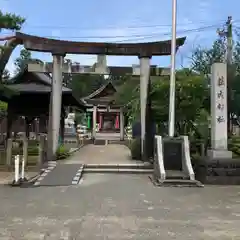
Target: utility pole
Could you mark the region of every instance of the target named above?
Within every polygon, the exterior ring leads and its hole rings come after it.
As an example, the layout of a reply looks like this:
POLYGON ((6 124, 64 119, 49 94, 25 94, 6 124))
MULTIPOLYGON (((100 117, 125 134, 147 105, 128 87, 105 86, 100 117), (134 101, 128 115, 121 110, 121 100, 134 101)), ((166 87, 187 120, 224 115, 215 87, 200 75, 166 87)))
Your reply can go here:
POLYGON ((218 34, 221 38, 222 37, 226 38, 227 42, 226 51, 226 60, 225 60, 227 64, 227 86, 228 110, 228 122, 227 120, 228 126, 228 133, 230 133, 232 132, 231 125, 232 127, 231 120, 231 108, 232 93, 231 88, 232 90, 231 82, 233 75, 232 61, 233 59, 233 47, 232 20, 232 16, 228 16, 228 18, 225 25, 225 28, 221 30, 218 30, 218 34))
POLYGON ((227 29, 226 33, 227 41, 227 54, 226 58, 228 66, 231 66, 232 64, 233 51, 233 47, 232 30, 232 18, 233 17, 229 16, 227 21, 226 24, 227 29))
POLYGON ((169 132, 169 137, 174 137, 175 133, 175 88, 175 84, 176 78, 175 80, 176 56, 176 31, 177 5, 177 0, 172 0, 172 31, 171 50, 171 65, 170 84, 169 103, 169 124, 168 128, 169 132))

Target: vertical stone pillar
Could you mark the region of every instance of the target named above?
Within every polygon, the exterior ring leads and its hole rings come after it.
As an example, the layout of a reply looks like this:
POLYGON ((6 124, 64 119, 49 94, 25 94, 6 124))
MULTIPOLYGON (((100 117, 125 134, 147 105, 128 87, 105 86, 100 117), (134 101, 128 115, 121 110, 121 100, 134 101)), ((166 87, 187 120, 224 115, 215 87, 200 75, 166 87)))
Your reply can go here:
POLYGON ((208 151, 208 156, 212 159, 221 159, 232 158, 232 152, 228 150, 228 143, 227 120, 227 112, 228 114, 227 105, 227 65, 224 63, 216 63, 212 65, 211 72, 211 150, 208 151))
POLYGON ((92 137, 94 141, 96 138, 96 131, 97 117, 97 106, 93 106, 93 113, 92 111, 93 116, 93 120, 92 133, 92 137))
POLYGON ((12 138, 8 138, 7 140, 7 144, 6 159, 6 164, 7 166, 11 166, 12 162, 12 144, 13 146, 12 138))
POLYGON ((23 141, 23 156, 25 163, 24 161, 25 167, 27 165, 28 161, 28 142, 29 140, 26 136, 26 134, 24 134, 23 141))
POLYGON ((28 116, 25 116, 25 135, 28 140, 30 136, 30 122, 31 122, 28 116))
POLYGON ((45 158, 44 160, 44 155, 46 140, 44 135, 40 135, 39 148, 38 162, 38 166, 41 167, 44 162, 45 158))
POLYGON ((59 55, 53 55, 53 63, 52 84, 52 155, 53 160, 57 159, 56 158, 56 153, 58 146, 59 139, 60 121, 61 116, 62 96, 62 72, 63 56, 59 55))
POLYGON ((65 116, 63 115, 61 115, 60 126, 60 132, 61 144, 64 144, 64 140, 65 128, 65 116))
POLYGON ((6 135, 6 139, 12 138, 12 128, 14 116, 11 108, 11 107, 10 103, 7 110, 7 124, 6 135))
POLYGON ((99 129, 102 129, 103 123, 103 115, 104 114, 100 113, 99 120, 99 129))
POLYGON ((121 107, 120 112, 120 140, 123 141, 124 139, 124 119, 123 110, 121 107))
POLYGON ((107 69, 107 59, 106 55, 98 55, 97 58, 97 63, 95 68, 95 72, 102 74, 106 74, 108 72, 107 69))
POLYGON ((52 147, 52 103, 53 99, 52 86, 51 87, 51 92, 49 98, 49 112, 48 121, 47 126, 48 124, 47 131, 47 159, 49 162, 52 158, 53 160, 52 147))
POLYGON ((141 115, 140 113, 141 119, 141 151, 142 157, 143 159, 145 155, 144 150, 144 146, 146 131, 146 109, 148 93, 148 84, 150 77, 150 61, 151 57, 147 56, 140 56, 140 101, 141 115))

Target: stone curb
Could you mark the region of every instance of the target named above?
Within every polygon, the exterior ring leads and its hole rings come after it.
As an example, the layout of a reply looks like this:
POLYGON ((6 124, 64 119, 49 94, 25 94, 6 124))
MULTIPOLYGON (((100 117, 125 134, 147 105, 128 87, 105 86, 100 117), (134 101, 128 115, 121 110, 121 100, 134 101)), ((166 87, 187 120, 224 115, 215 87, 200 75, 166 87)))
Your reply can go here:
POLYGON ((69 154, 72 154, 76 152, 84 146, 84 144, 81 145, 75 149, 74 149, 70 151, 69 150, 69 154))

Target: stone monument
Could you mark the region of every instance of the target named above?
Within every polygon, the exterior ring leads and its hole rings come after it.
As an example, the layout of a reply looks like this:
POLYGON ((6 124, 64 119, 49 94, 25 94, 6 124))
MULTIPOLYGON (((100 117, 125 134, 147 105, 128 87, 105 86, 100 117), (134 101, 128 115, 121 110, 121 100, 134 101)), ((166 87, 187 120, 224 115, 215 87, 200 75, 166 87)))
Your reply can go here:
POLYGON ((227 65, 224 63, 214 63, 211 68, 211 148, 208 152, 208 157, 211 159, 232 159, 232 152, 228 150, 228 136, 227 123, 228 119, 227 114, 228 114, 227 105, 227 65))

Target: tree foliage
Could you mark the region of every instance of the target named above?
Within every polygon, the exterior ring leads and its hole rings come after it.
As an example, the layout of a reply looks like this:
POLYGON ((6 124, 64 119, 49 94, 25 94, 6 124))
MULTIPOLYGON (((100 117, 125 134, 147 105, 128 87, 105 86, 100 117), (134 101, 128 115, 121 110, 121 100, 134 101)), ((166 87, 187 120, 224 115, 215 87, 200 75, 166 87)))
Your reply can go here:
MULTIPOLYGON (((233 53, 232 66, 228 65, 228 94, 230 94, 228 102, 228 109, 231 120, 240 119, 240 107, 239 103, 240 97, 240 37, 238 33, 233 45, 233 53)), ((225 39, 219 37, 213 44, 211 48, 204 48, 198 47, 192 54, 191 63, 191 67, 193 70, 206 76, 210 75, 211 69, 211 65, 216 62, 225 62, 226 56, 226 48, 225 39)))
POLYGON ((225 58, 226 50, 224 39, 220 38, 213 42, 213 44, 211 48, 203 48, 199 46, 193 51, 191 59, 191 68, 198 73, 206 75, 210 74, 211 70, 211 65, 216 62, 224 62, 225 58))
POLYGON ((16 73, 22 72, 23 71, 27 68, 27 64, 30 62, 31 62, 32 58, 31 52, 25 49, 22 49, 20 52, 20 56, 15 60, 14 64, 16 67, 16 73))
POLYGON ((0 30, 2 29, 19 30, 21 29, 22 25, 25 21, 25 19, 18 15, 10 13, 3 13, 1 10, 0 12, 0 30))
POLYGON ((6 69, 3 71, 2 80, 5 84, 10 78, 10 72, 6 69))
POLYGON ((68 86, 69 87, 72 89, 73 93, 73 95, 79 99, 87 96, 102 86, 106 81, 104 77, 104 76, 95 75, 85 74, 74 74, 73 76, 72 74, 72 79, 68 86))
MULTIPOLYGON (((209 90, 207 82, 203 76, 190 71, 189 68, 176 72, 176 122, 177 132, 180 134, 185 134, 194 129, 194 123, 197 117, 202 114, 202 109, 209 110, 209 90)), ((150 95, 152 102, 153 113, 155 122, 156 122, 164 128, 168 122, 169 106, 169 77, 151 77, 151 90, 150 95)), ((133 119, 137 119, 140 114, 140 93, 139 78, 135 78, 128 79, 119 89, 115 97, 116 104, 124 105, 128 110, 128 115, 133 117, 133 119)))
MULTIPOLYGON (((25 21, 25 19, 18 15, 10 13, 3 13, 1 10, 0 13, 0 33, 2 29, 16 30, 20 30, 22 26, 22 25, 25 21)), ((2 84, 2 80, 5 81, 8 79, 9 79, 10 75, 8 71, 5 69, 3 73, 3 76, 0 76, 0 82, 1 80, 0 87, 0 94, 9 97, 13 94, 14 94, 14 92, 10 90, 3 85, 2 84)), ((1 45, 0 46, 0 61, 4 61, 1 58, 3 53, 4 53, 5 48, 1 45)))

